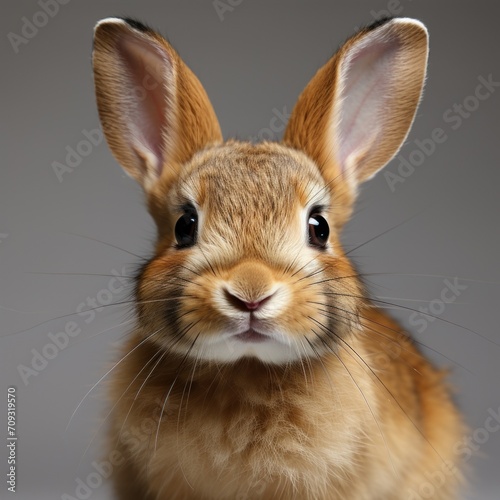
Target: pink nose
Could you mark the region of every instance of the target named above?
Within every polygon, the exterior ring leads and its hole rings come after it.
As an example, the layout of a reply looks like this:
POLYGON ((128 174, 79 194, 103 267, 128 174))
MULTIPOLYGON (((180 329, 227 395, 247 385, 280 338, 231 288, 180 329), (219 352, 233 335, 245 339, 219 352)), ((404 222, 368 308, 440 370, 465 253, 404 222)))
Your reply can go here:
POLYGON ((254 301, 250 302, 242 301, 248 310, 253 310, 251 311, 258 309, 263 301, 254 301))
POLYGON ((254 311, 258 309, 271 298, 273 294, 267 296, 255 301, 247 301, 226 290, 225 289, 225 294, 228 301, 236 308, 240 310, 247 311, 254 311))

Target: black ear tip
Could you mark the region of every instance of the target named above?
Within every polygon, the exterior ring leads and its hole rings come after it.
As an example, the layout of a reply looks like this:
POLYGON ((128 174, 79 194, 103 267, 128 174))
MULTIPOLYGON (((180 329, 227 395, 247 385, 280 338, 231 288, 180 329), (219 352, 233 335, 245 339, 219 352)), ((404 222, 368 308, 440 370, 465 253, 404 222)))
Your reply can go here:
POLYGON ((395 17, 390 16, 387 16, 380 18, 375 21, 371 24, 366 26, 365 30, 367 31, 371 31, 376 29, 395 19, 395 17))
POLYGON ((133 28, 141 32, 148 33, 152 33, 153 31, 150 27, 143 23, 134 19, 126 17, 122 17, 124 18, 120 18, 133 28))

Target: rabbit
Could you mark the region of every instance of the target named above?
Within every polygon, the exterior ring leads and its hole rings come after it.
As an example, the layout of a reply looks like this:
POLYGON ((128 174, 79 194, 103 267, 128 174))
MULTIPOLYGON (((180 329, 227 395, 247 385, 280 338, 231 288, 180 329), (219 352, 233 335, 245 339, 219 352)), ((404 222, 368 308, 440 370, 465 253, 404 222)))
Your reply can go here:
POLYGON ((407 18, 386 18, 358 31, 318 70, 299 97, 280 142, 249 142, 225 139, 204 87, 168 42, 152 29, 132 19, 106 18, 96 24, 92 59, 98 112, 107 142, 118 163, 142 186, 149 211, 158 229, 152 258, 145 259, 137 274, 134 293, 136 323, 112 372, 109 387, 110 406, 108 456, 114 457, 113 485, 119 500, 224 499, 335 499, 350 500, 455 499, 463 482, 463 467, 456 445, 463 435, 465 426, 444 371, 433 366, 399 325, 369 299, 361 277, 340 244, 340 231, 351 215, 359 186, 377 173, 395 155, 408 134, 422 94, 428 55, 428 33, 422 22, 407 18))

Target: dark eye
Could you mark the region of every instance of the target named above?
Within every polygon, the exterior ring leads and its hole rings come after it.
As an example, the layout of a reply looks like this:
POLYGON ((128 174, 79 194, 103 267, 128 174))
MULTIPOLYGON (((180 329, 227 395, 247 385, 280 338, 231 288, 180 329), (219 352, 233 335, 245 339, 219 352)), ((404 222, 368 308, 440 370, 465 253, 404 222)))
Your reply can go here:
POLYGON ((310 245, 320 248, 325 248, 329 235, 329 227, 327 222, 324 217, 316 213, 314 213, 309 216, 308 225, 309 237, 309 241, 310 245))
POLYGON ((198 224, 198 220, 196 210, 192 207, 185 208, 185 213, 179 218, 175 226, 175 235, 178 248, 186 248, 192 246, 196 243, 198 224))

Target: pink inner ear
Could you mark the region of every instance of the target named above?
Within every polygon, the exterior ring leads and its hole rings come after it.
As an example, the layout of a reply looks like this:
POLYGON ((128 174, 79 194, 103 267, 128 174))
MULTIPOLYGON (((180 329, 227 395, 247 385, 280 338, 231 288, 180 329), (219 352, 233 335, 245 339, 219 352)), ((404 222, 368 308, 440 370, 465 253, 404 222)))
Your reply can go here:
POLYGON ((125 66, 127 80, 126 85, 129 94, 124 97, 125 101, 123 109, 126 114, 131 143, 139 156, 153 160, 155 164, 151 165, 158 176, 166 157, 166 147, 165 140, 169 125, 168 120, 168 107, 172 100, 168 92, 172 85, 172 64, 167 53, 145 40, 141 40, 135 37, 126 37, 119 42, 118 50, 125 66))
POLYGON ((385 118, 384 114, 390 104, 392 96, 391 89, 395 64, 397 64, 397 54, 399 43, 393 39, 386 41, 382 39, 368 41, 354 53, 349 56, 342 66, 340 76, 342 88, 335 112, 337 120, 338 160, 344 169, 352 158, 354 159, 365 153, 368 148, 374 146, 383 131, 385 118))

